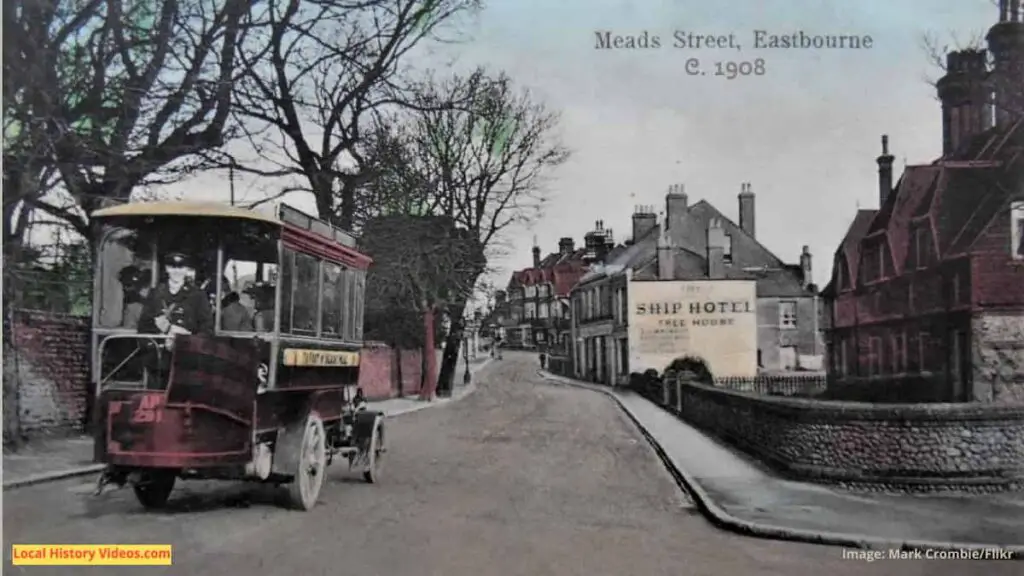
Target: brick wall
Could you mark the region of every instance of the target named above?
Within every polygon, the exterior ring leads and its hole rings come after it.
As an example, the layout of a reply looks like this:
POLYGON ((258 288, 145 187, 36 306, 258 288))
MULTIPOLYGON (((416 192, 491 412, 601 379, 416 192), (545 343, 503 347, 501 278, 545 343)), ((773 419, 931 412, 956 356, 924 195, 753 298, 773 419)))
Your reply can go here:
MULTIPOLYGON (((3 364, 5 387, 5 404, 13 399, 18 408, 18 427, 21 434, 29 436, 84 429, 85 415, 91 404, 90 377, 90 318, 31 311, 17 311, 14 315, 12 342, 4 342, 3 364), (21 384, 15 389, 9 386, 19 375, 21 384)), ((382 345, 370 344, 363 350, 359 381, 369 399, 382 399, 398 396, 396 354, 392 348, 382 345)), ((415 350, 401 352, 403 384, 402 391, 408 395, 419 393, 421 378, 421 352, 415 350)), ((5 435, 10 431, 5 425, 5 435)))
MULTIPOLYGON (((781 472, 799 479, 912 491, 939 490, 982 490, 1019 489, 1024 486, 1024 405, 958 404, 920 404, 882 405, 761 396, 719 389, 694 383, 672 381, 670 390, 678 385, 678 393, 669 395, 669 407, 686 421, 744 451, 781 472)), ((656 392, 651 395, 655 400, 664 397, 656 392)))
MULTIPOLYGON (((397 354, 394 349, 386 345, 373 343, 364 348, 361 354, 359 384, 367 398, 373 400, 385 399, 403 395, 414 395, 420 392, 422 381, 422 355, 420 350, 404 350, 397 354), (398 366, 400 356, 402 381, 400 390, 397 380, 399 373, 398 366)), ((436 365, 439 369, 441 351, 437 351, 436 365)))
POLYGON ((89 346, 90 322, 88 318, 39 312, 17 311, 14 315, 12 342, 6 343, 4 350, 5 381, 9 376, 19 376, 21 384, 17 390, 18 415, 21 433, 26 435, 80 429, 84 426, 90 396, 89 385, 89 346))

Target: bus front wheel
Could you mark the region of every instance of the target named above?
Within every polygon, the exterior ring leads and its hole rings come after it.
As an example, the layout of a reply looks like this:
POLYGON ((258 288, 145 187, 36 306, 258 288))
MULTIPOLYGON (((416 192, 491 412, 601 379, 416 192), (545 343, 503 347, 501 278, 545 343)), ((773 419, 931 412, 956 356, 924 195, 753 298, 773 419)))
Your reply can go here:
POLYGON ((139 503, 146 509, 158 509, 165 506, 174 487, 177 475, 176 471, 166 470, 145 471, 133 484, 133 490, 139 503))

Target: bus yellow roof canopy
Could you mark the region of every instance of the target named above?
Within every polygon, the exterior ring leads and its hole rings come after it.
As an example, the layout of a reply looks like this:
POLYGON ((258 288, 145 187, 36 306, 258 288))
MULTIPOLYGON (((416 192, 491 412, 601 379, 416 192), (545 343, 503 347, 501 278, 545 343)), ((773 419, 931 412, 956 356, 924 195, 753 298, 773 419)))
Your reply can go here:
POLYGON ((112 218, 167 217, 177 216, 184 217, 200 217, 245 219, 281 225, 281 221, 276 218, 248 208, 239 207, 217 202, 177 201, 153 201, 151 202, 135 202, 123 204, 94 211, 90 217, 100 219, 112 218))

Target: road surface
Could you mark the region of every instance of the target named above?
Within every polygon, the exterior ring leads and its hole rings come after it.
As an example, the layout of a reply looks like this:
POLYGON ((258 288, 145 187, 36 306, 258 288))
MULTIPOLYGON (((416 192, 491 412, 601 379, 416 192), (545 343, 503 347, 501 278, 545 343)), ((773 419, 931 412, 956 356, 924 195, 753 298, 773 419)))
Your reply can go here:
POLYGON ((460 402, 396 418, 389 423, 390 445, 382 483, 370 486, 340 465, 332 470, 318 507, 309 513, 287 511, 273 504, 277 493, 267 488, 215 483, 180 483, 166 513, 143 513, 128 490, 113 491, 98 499, 91 497, 92 479, 79 479, 4 492, 5 574, 129 573, 234 576, 276 575, 447 576, 585 576, 826 575, 894 574, 911 575, 1020 574, 1021 562, 973 563, 950 561, 864 561, 844 559, 840 548, 750 538, 715 529, 695 509, 627 418, 604 395, 546 384, 536 374, 536 357, 509 354, 483 371, 479 391, 460 402), (169 543, 174 546, 173 567, 13 567, 10 563, 11 543, 169 543))

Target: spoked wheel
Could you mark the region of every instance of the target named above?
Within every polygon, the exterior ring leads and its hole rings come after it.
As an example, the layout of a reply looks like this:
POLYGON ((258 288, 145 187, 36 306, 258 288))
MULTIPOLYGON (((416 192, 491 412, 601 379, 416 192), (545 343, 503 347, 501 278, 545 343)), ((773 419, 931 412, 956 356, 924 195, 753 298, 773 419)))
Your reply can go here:
POLYGON ((293 480, 288 486, 289 503, 296 509, 307 511, 314 508, 324 481, 326 468, 326 441, 324 425, 319 416, 311 413, 307 419, 296 470, 293 480))
POLYGON ((172 470, 157 470, 142 473, 141 477, 133 483, 133 490, 137 499, 145 509, 158 509, 163 507, 167 502, 176 482, 177 472, 172 470))
POLYGON ((375 483, 379 481, 382 464, 382 456, 384 452, 384 430, 383 423, 378 421, 374 427, 372 436, 368 443, 366 458, 366 468, 363 473, 364 480, 369 483, 375 483))

